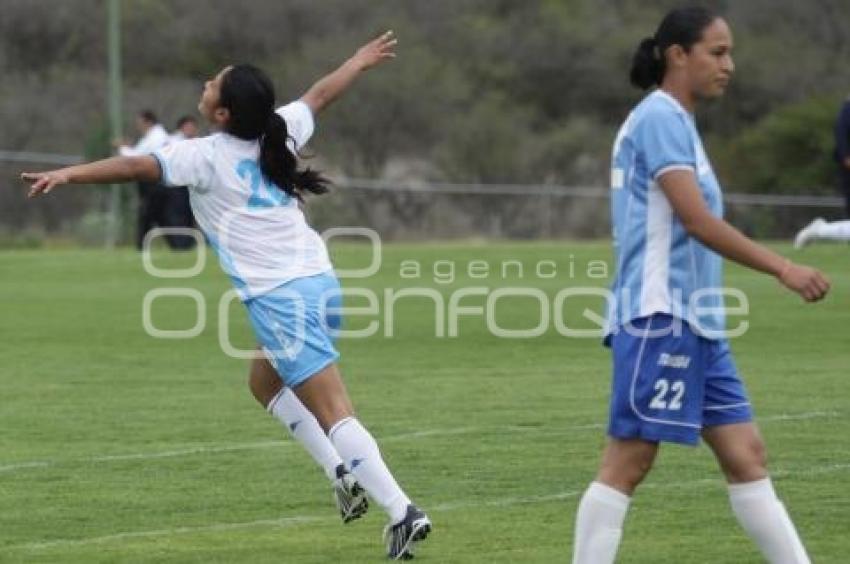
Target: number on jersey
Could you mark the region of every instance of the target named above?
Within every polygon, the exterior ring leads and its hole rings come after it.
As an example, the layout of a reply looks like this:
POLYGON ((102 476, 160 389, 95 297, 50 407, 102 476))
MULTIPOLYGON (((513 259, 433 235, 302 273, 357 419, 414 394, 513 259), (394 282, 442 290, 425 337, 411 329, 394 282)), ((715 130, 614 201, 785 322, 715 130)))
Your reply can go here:
POLYGON ((277 187, 274 183, 269 182, 263 174, 258 163, 254 160, 246 159, 239 162, 236 169, 237 174, 242 178, 249 181, 251 190, 251 194, 248 200, 247 205, 249 209, 266 208, 284 205, 290 202, 290 196, 277 187))

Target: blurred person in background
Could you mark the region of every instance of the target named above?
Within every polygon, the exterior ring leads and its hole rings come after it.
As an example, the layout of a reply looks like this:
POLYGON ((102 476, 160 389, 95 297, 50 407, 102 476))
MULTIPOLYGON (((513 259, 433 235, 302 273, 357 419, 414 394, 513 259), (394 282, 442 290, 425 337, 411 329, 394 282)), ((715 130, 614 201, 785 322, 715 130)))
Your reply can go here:
POLYGON ((187 139, 192 139, 197 137, 199 133, 199 129, 197 119, 190 115, 185 115, 178 119, 175 130, 170 136, 170 142, 178 142, 187 139))
MULTIPOLYGON (((116 143, 118 153, 122 156, 139 156, 153 153, 169 143, 170 137, 167 131, 160 123, 155 113, 151 110, 146 109, 139 112, 135 120, 136 129, 140 136, 135 144, 131 146, 126 140, 121 140, 116 143)), ((142 249, 144 239, 146 234, 157 225, 167 200, 166 190, 158 182, 138 181, 137 186, 138 199, 136 245, 137 249, 142 249)))
POLYGON ((794 241, 794 247, 799 250, 812 242, 819 240, 845 242, 850 241, 850 220, 829 222, 820 217, 818 217, 796 234, 794 241))
POLYGON ((850 97, 844 101, 835 123, 835 157, 838 167, 840 188, 845 199, 845 215, 846 219, 850 219, 850 97))
POLYGON ((835 143, 834 156, 838 170, 839 187, 845 200, 845 213, 846 221, 829 222, 819 216, 796 234, 794 241, 795 248, 800 249, 812 242, 817 240, 850 241, 850 96, 843 103, 836 119, 834 131, 835 135, 835 143))
MULTIPOLYGON (((195 228, 195 220, 191 209, 189 192, 187 187, 175 187, 167 189, 167 200, 163 215, 163 223, 159 226, 166 227, 172 227, 195 228)), ((169 143, 176 143, 184 140, 196 138, 199 133, 199 127, 196 118, 190 115, 185 115, 177 120, 175 131, 170 136, 169 143)), ((172 248, 178 250, 186 250, 194 248, 197 238, 187 235, 175 235, 166 236, 172 248)))

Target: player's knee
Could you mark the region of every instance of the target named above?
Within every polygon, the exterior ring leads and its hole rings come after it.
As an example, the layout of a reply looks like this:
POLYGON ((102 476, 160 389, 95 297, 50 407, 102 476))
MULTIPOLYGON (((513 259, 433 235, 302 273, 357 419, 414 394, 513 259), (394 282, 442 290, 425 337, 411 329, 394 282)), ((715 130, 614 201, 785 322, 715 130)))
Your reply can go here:
POLYGON ((611 461, 603 464, 599 473, 598 480, 630 495, 646 477, 649 473, 651 469, 655 458, 654 453, 647 452, 631 456, 627 460, 611 461))
POLYGON ((314 414, 321 426, 327 433, 335 424, 344 419, 355 416, 354 412, 349 402, 334 398, 329 398, 329 401, 322 402, 316 406, 314 414))
POLYGON ((761 479, 767 475, 767 452, 764 442, 760 437, 756 437, 748 443, 747 447, 748 455, 747 454, 748 461, 749 479, 754 480, 761 479))
POLYGON ((282 388, 282 384, 279 379, 270 376, 265 371, 253 365, 248 378, 248 387, 254 398, 265 408, 267 408, 272 399, 279 393, 282 388))
POLYGON ((655 456, 647 454, 637 458, 633 463, 632 468, 627 472, 627 476, 630 482, 632 489, 636 488, 645 478, 648 475, 652 468, 655 456))
POLYGON ((765 445, 763 441, 760 437, 753 437, 742 446, 734 460, 730 461, 732 463, 726 465, 725 469, 728 481, 734 483, 741 483, 754 481, 762 479, 767 476, 767 454, 765 445))
POLYGON ((252 376, 249 376, 248 386, 251 393, 254 398, 266 409, 272 398, 268 396, 267 392, 263 389, 257 385, 256 379, 252 376))

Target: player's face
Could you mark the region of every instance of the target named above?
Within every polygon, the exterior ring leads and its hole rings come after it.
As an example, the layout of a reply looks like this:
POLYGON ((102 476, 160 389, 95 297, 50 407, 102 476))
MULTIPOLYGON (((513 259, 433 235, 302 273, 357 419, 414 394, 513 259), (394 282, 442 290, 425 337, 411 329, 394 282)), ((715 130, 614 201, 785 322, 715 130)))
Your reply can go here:
POLYGON ((703 31, 703 37, 701 41, 693 45, 688 55, 687 68, 693 94, 697 99, 710 99, 719 97, 723 95, 731 79, 734 69, 734 64, 731 54, 733 46, 732 34, 727 23, 722 18, 718 18, 703 31))
POLYGON ((221 126, 226 119, 228 112, 220 106, 220 91, 223 78, 231 67, 227 66, 212 79, 205 82, 204 88, 198 105, 198 109, 201 115, 205 117, 211 124, 221 126))

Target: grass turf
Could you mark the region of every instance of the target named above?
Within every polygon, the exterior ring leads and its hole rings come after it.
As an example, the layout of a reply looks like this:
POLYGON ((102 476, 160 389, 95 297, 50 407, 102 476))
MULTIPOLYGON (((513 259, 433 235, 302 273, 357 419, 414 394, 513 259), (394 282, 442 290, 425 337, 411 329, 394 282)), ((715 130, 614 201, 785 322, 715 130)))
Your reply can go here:
MULTIPOLYGON (((226 357, 218 344, 219 299, 230 286, 211 257, 200 277, 158 281, 144 272, 139 255, 131 251, 42 250, 0 252, 0 343, 0 562, 382 562, 380 534, 385 518, 376 505, 365 519, 343 527, 336 516, 324 476, 278 425, 255 404, 246 388, 247 361, 226 357), (146 291, 162 286, 195 288, 204 296, 207 324, 198 338, 173 340, 151 338, 142 327, 142 304, 146 291)), ((341 340, 342 370, 360 417, 378 439, 388 463, 409 494, 430 513, 436 529, 416 558, 428 562, 568 562, 574 514, 579 495, 594 473, 604 438, 610 359, 596 339, 564 338, 553 327, 535 339, 501 339, 491 335, 482 316, 461 317, 456 338, 435 338, 435 306, 426 298, 402 298, 395 306, 394 337, 385 337, 385 288, 433 287, 447 299, 461 288, 529 287, 542 289, 551 299, 564 286, 607 286, 608 280, 586 276, 610 256, 607 243, 392 245, 383 247, 381 271, 368 278, 343 283, 376 291, 381 314, 348 317, 350 330, 378 323, 375 337, 341 340)), ((730 265, 726 284, 743 290, 750 300, 749 331, 732 343, 768 444, 774 480, 816 563, 844 562, 850 546, 846 531, 850 510, 845 484, 850 473, 848 371, 850 367, 850 277, 847 247, 824 245, 800 255, 832 276, 834 291, 824 303, 806 306, 769 278, 730 265)), ((630 509, 618 563, 753 563, 762 561, 731 515, 722 482, 708 449, 666 446, 630 509)), ((533 328, 541 314, 532 298, 504 297, 495 306, 495 321, 504 328, 533 328)), ((152 319, 159 328, 184 329, 194 325, 196 307, 188 298, 163 298, 153 304, 152 319)), ((239 304, 232 303, 229 334, 236 345, 249 348, 253 341, 239 304)), ((368 249, 344 244, 333 250, 337 267, 366 265, 368 249)), ((600 300, 568 301, 564 316, 572 326, 593 327, 579 316, 585 306, 598 309, 600 300)), ((194 256, 155 254, 158 267, 187 266, 194 256)), ((466 296, 460 305, 483 306, 487 297, 466 296)), ((351 298, 349 305, 365 305, 364 298, 351 298)))

